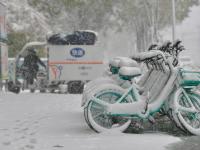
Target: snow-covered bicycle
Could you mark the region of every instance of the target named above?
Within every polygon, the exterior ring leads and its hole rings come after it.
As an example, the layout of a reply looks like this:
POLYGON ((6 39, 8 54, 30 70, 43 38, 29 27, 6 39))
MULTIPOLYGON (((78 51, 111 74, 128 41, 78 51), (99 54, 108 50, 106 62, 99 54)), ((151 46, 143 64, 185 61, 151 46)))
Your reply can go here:
MULTIPOLYGON (((114 130, 125 131, 130 124, 132 122, 130 121, 138 118, 143 119, 147 119, 152 118, 152 116, 162 109, 166 114, 170 112, 171 115, 176 122, 178 124, 187 131, 191 133, 196 135, 200 135, 200 104, 199 100, 200 98, 199 93, 194 89, 199 85, 200 81, 198 76, 200 72, 192 72, 186 71, 178 67, 175 67, 169 59, 166 59, 165 55, 160 51, 151 51, 149 52, 144 52, 139 54, 136 58, 145 63, 149 69, 149 76, 139 85, 144 87, 143 90, 136 89, 137 85, 133 83, 129 89, 124 89, 119 86, 115 84, 107 83, 109 84, 104 84, 95 89, 91 95, 85 106, 85 116, 91 127, 93 129, 98 132, 101 132, 110 130, 114 130), (190 79, 187 78, 188 74, 192 74, 188 76, 194 78, 190 79)), ((119 71, 119 76, 125 80, 130 80, 139 75, 140 75, 139 68, 127 67, 122 67, 119 71)))
MULTIPOLYGON (((84 106, 87 100, 87 96, 99 86, 105 83, 111 83, 116 84, 123 88, 127 88, 130 87, 132 81, 127 81, 122 79, 118 76, 119 70, 122 67, 139 67, 139 66, 138 62, 128 57, 115 57, 109 61, 109 69, 106 70, 103 76, 91 81, 86 84, 85 85, 82 98, 81 106, 84 106)), ((146 80, 151 72, 151 70, 144 73, 142 78, 139 84, 146 80)), ((159 45, 153 44, 149 46, 148 51, 156 49, 158 46, 159 45)), ((169 47, 165 47, 169 44, 165 43, 161 46, 162 49, 166 49, 169 47)))
MULTIPOLYGON (((81 106, 84 107, 85 107, 84 112, 85 119, 88 125, 91 127, 90 123, 88 122, 87 111, 85 104, 87 104, 87 102, 91 94, 93 94, 100 85, 107 83, 115 84, 121 86, 119 87, 125 88, 125 89, 130 87, 132 83, 135 83, 135 79, 129 80, 125 80, 119 77, 118 72, 119 74, 119 69, 122 67, 139 67, 139 65, 137 61, 128 57, 115 57, 109 61, 109 69, 107 69, 102 77, 96 79, 89 82, 85 85, 82 97, 81 106)), ((148 68, 150 69, 142 72, 144 72, 142 76, 139 81, 139 82, 136 83, 140 86, 138 86, 135 84, 136 87, 140 89, 139 87, 143 85, 144 83, 148 78, 152 72, 152 69, 148 68)), ((160 49, 164 50, 168 48, 169 43, 167 40, 161 47, 160 45, 160 49)), ((157 49, 158 47, 158 45, 157 44, 153 44, 149 46, 148 51, 157 49)), ((145 60, 148 61, 148 59, 145 60)))
POLYGON ((119 85, 124 88, 126 88, 130 86, 130 82, 128 81, 123 80, 119 78, 118 74, 119 70, 122 66, 133 67, 139 66, 137 65, 139 64, 135 61, 127 57, 118 57, 111 59, 109 63, 109 69, 106 70, 103 76, 91 81, 86 84, 85 85, 82 98, 81 106, 84 106, 87 100, 88 95, 90 95, 94 89, 103 84, 107 83, 111 83, 119 85))
MULTIPOLYGON (((107 83, 115 84, 123 88, 129 88, 133 82, 134 83, 135 83, 135 79, 129 80, 125 80, 119 77, 118 72, 119 74, 119 69, 122 67, 139 67, 139 66, 138 62, 133 59, 138 59, 136 58, 132 59, 128 57, 115 57, 109 61, 109 70, 108 68, 105 72, 105 75, 101 77, 96 79, 89 82, 85 85, 82 97, 81 106, 85 107, 84 112, 85 119, 88 125, 92 128, 88 120, 87 113, 87 109, 85 106, 91 94, 95 94, 92 92, 95 92, 97 88, 99 88, 100 85, 107 83)), ((152 72, 152 69, 148 69, 150 70, 146 71, 137 83, 140 86, 134 85, 140 89, 139 87, 143 85, 144 83, 148 78, 152 72)), ((169 43, 167 40, 161 47, 162 50, 164 50, 168 48, 169 43)), ((159 46, 155 44, 153 44, 149 46, 148 51, 155 49, 159 46)), ((148 61, 148 59, 145 60, 148 61)))

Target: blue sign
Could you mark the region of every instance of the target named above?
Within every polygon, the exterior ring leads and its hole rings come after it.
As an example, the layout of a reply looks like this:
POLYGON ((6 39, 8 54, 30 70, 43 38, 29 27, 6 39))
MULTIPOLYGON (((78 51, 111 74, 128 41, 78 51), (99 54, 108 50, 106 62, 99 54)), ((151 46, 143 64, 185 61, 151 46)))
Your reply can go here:
POLYGON ((85 55, 85 50, 81 48, 74 48, 70 50, 71 57, 72 56, 77 58, 82 57, 85 55))

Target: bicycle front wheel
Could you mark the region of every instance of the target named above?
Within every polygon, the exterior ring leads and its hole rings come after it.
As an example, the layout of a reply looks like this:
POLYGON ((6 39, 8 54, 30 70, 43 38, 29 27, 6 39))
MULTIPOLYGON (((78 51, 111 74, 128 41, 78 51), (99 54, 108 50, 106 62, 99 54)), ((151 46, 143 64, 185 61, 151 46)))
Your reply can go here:
MULTIPOLYGON (((93 130, 94 130, 97 132, 102 132, 109 131, 113 130, 122 132, 126 130, 130 124, 131 122, 132 121, 128 118, 123 117, 119 116, 113 116, 106 114, 106 108, 103 106, 99 104, 94 101, 90 101, 90 102, 87 108, 87 120, 91 126, 93 130)), ((103 86, 96 91, 95 92, 94 96, 99 99, 110 104, 113 104, 123 95, 124 91, 124 90, 119 87, 115 85, 111 85, 111 84, 107 86, 103 86)), ((126 98, 121 102, 124 103, 130 103, 128 102, 132 101, 127 98, 126 98)))
POLYGON ((173 112, 176 116, 178 120, 181 125, 185 130, 187 132, 196 135, 200 135, 200 95, 197 94, 192 92, 182 92, 184 91, 180 89, 176 94, 175 99, 176 102, 175 103, 177 108, 176 112, 173 112))

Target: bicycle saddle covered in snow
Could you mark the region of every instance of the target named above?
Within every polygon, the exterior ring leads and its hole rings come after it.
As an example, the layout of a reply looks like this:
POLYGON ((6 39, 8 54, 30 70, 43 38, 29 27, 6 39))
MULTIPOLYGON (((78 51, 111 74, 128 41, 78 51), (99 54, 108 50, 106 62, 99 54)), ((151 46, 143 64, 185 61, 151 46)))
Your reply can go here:
POLYGON ((112 74, 116 74, 118 73, 120 68, 123 67, 138 67, 138 65, 136 61, 131 59, 127 57, 117 57, 115 58, 114 58, 109 62, 110 70, 112 73, 112 74))
POLYGON ((139 66, 137 62, 136 61, 129 58, 125 58, 127 59, 121 59, 119 63, 119 67, 138 67, 139 66))

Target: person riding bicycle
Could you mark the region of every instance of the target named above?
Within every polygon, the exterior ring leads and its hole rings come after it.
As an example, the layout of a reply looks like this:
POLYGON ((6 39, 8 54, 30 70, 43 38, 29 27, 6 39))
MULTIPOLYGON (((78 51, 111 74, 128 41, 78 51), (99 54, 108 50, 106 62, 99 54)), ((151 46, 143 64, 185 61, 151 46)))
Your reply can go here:
POLYGON ((26 81, 27 81, 27 85, 32 85, 34 81, 34 79, 36 79, 37 72, 39 71, 39 67, 38 63, 39 64, 44 67, 45 70, 46 68, 45 64, 41 61, 39 57, 37 56, 36 51, 34 48, 29 48, 28 51, 28 53, 24 58, 23 66, 24 70, 23 76, 26 81))

